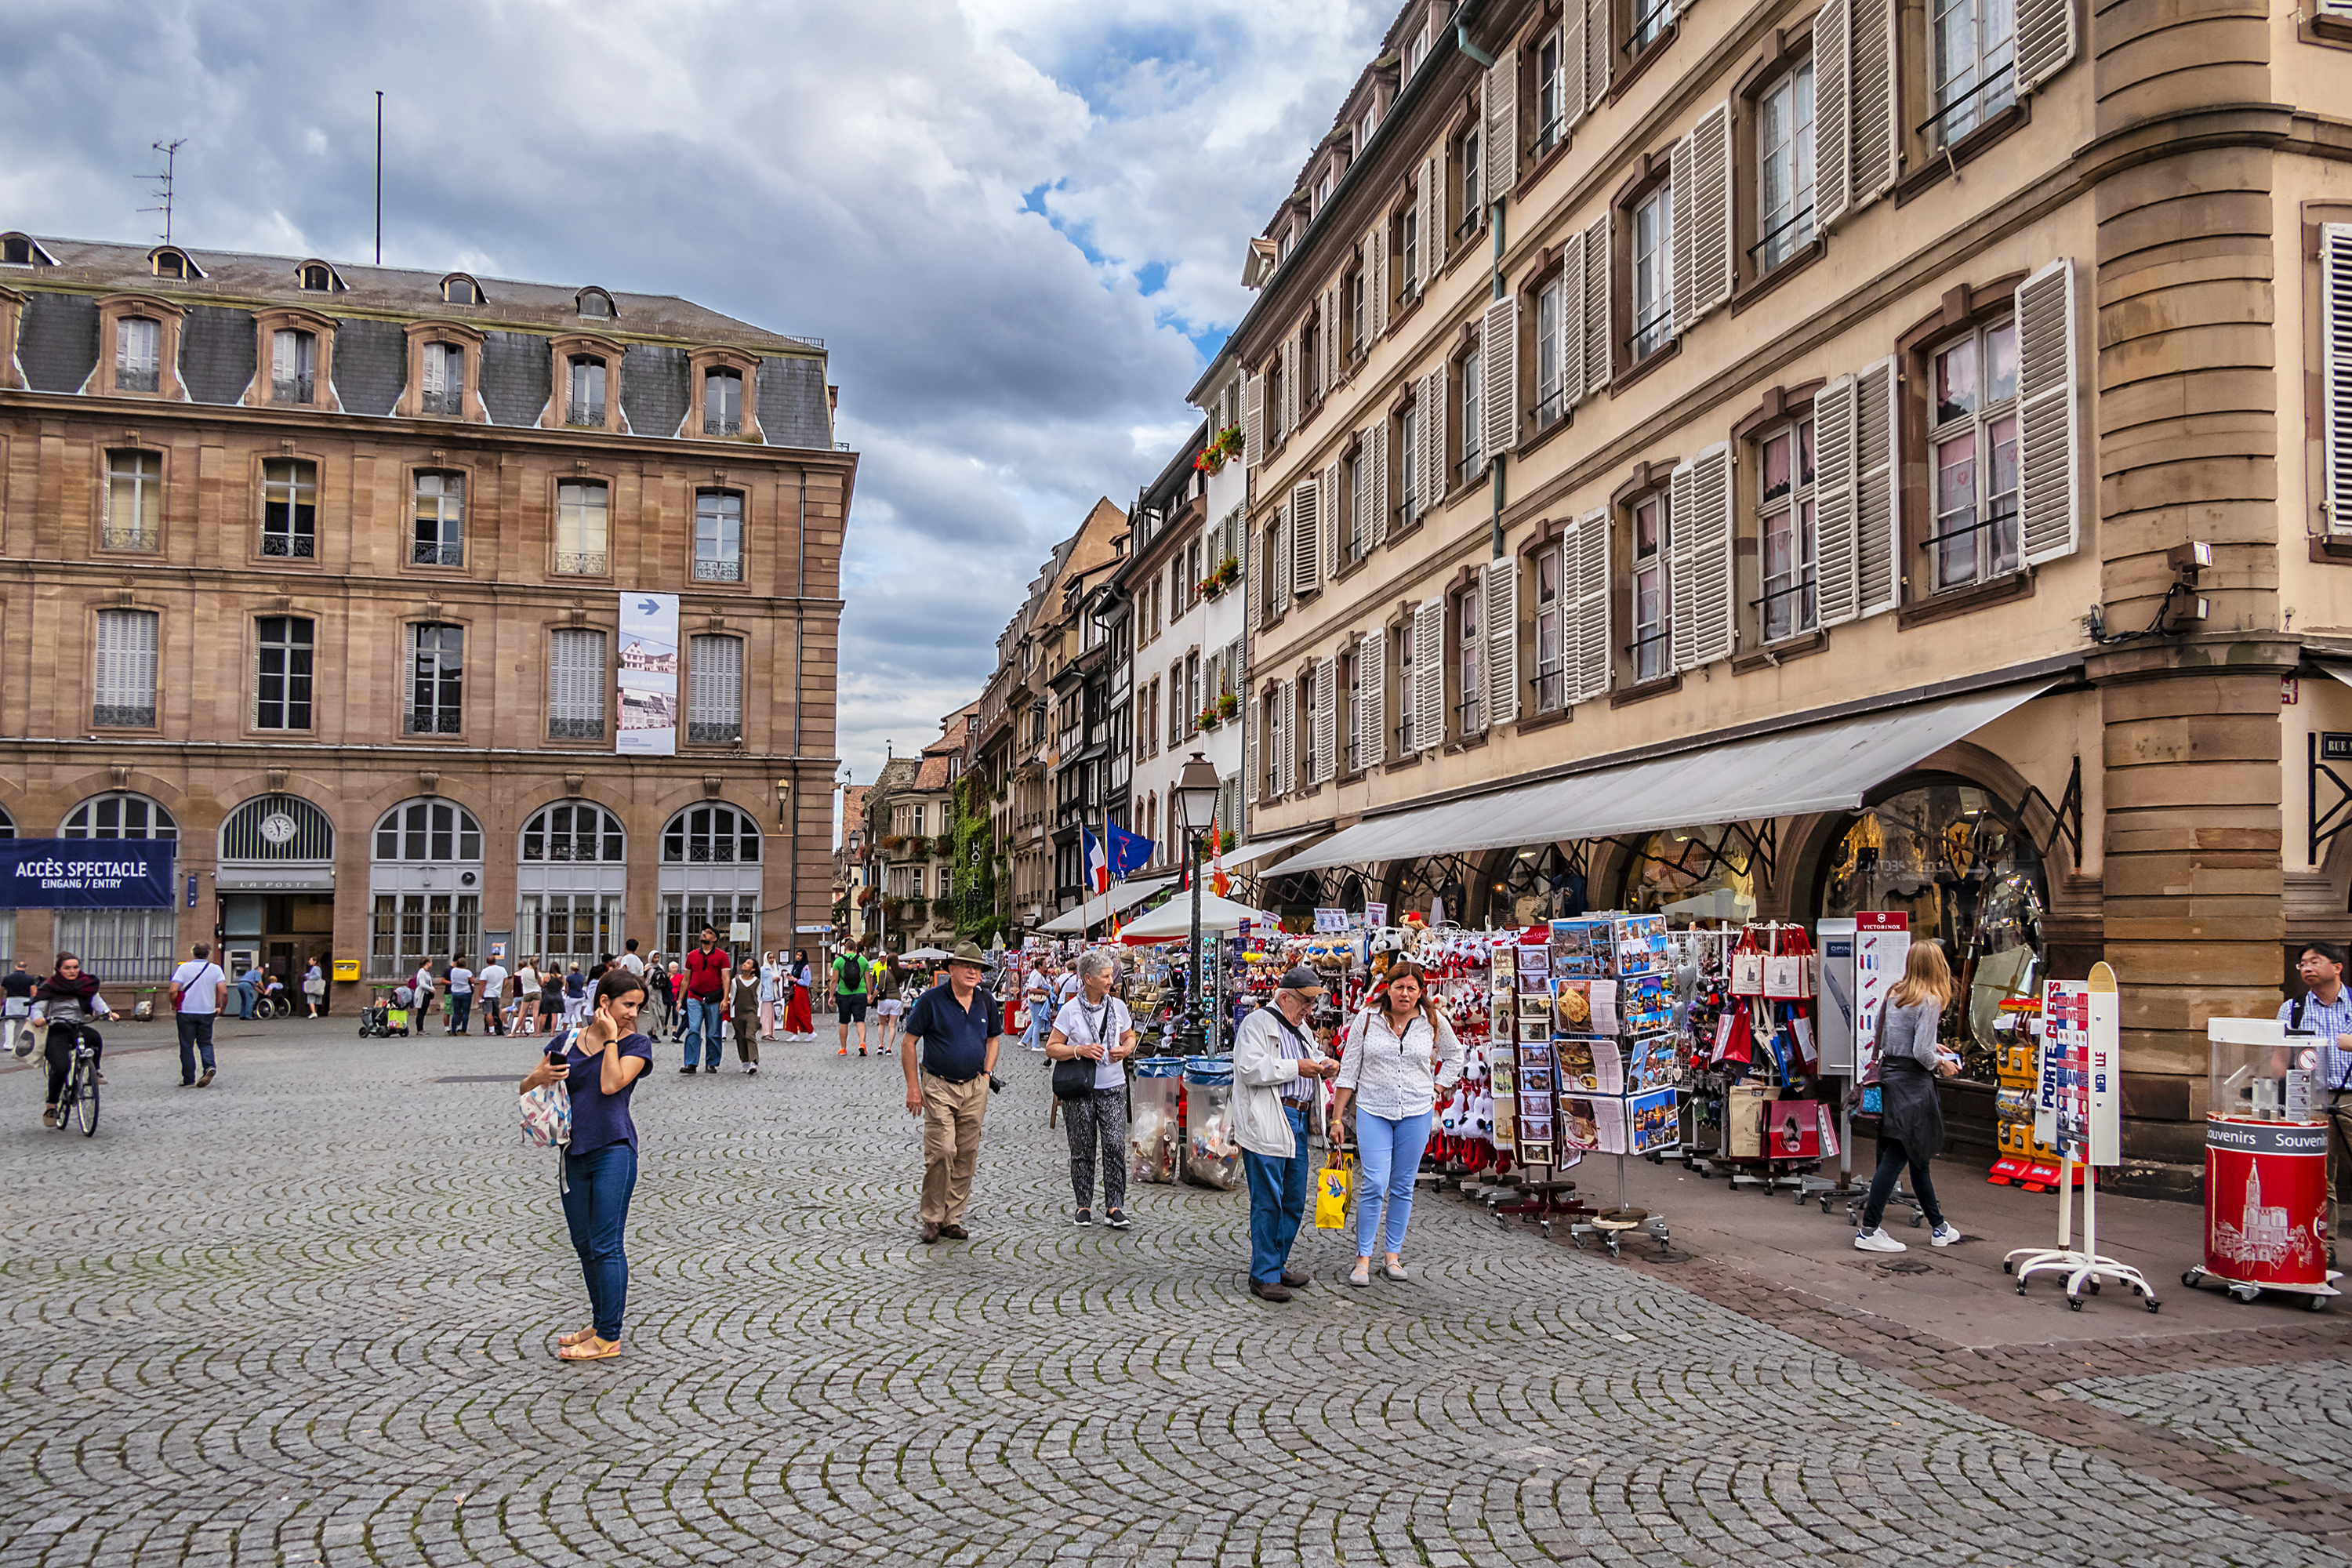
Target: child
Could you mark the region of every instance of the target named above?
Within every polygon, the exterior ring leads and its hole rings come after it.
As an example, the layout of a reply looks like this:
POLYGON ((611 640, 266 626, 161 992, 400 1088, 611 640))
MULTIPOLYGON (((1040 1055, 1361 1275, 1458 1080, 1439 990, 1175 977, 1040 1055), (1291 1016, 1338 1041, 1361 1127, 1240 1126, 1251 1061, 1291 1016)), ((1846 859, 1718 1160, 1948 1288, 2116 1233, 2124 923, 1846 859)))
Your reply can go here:
POLYGON ((877 985, 876 1008, 879 1022, 879 1054, 892 1054, 898 1027, 898 1020, 905 1010, 902 994, 887 992, 877 985))
POLYGON ((729 1004, 740 1061, 745 1074, 756 1075, 758 1068, 761 979, 757 963, 748 957, 740 962, 729 988, 729 1004))

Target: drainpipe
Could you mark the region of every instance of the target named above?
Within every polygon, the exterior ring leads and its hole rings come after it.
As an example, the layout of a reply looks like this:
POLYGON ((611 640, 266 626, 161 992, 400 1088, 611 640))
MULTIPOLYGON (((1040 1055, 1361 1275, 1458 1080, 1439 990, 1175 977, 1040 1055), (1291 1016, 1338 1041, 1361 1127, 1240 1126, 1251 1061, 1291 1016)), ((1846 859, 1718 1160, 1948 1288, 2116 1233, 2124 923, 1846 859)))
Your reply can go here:
POLYGON ((1476 47, 1470 40, 1465 22, 1456 20, 1456 44, 1460 50, 1484 68, 1492 68, 1496 63, 1496 58, 1476 47))
MULTIPOLYGON (((1498 452, 1491 457, 1492 495, 1490 523, 1491 559, 1501 560, 1504 555, 1504 531, 1501 515, 1506 502, 1505 457, 1498 452)), ((1505 298, 1506 287, 1503 275, 1504 233, 1503 203, 1498 199, 1491 204, 1492 257, 1491 300, 1499 300, 1505 298)), ((1458 50, 1489 71, 1498 64, 1496 58, 1480 49, 1471 42, 1465 21, 1456 20, 1456 43, 1458 50)), ((1490 146, 1486 153, 1490 162, 1496 152, 1490 146)))

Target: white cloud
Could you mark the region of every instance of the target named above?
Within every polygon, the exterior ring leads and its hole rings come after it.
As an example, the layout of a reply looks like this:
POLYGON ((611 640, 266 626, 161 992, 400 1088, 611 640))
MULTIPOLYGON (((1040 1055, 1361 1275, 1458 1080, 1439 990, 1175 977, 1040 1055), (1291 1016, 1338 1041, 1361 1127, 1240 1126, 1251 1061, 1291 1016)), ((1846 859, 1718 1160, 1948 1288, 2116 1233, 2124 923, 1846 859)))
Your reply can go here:
POLYGON ((936 735, 938 716, 973 696, 1040 558, 1104 494, 1124 506, 1192 425, 1181 401, 1202 366, 1195 340, 1221 334, 1246 308, 1240 258, 1376 43, 1391 10, 1307 0, 915 0, 853 7, 726 0, 423 0, 395 7, 225 7, 194 1, 23 0, 0 10, 0 226, 94 238, 142 238, 151 140, 184 135, 174 229, 188 245, 364 258, 373 247, 374 89, 385 89, 384 259, 397 264, 677 293, 770 328, 826 338, 847 437, 865 454, 849 532, 839 747, 859 778, 871 778, 887 738, 905 752, 936 735), (1051 221, 1024 205, 1041 185, 1051 221))

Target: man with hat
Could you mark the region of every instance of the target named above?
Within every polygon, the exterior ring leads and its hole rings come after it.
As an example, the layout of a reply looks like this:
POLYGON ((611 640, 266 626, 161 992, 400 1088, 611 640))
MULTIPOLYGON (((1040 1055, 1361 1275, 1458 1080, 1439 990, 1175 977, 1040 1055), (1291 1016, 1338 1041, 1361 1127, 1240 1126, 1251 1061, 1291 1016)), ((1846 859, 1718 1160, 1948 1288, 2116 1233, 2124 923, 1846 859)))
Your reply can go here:
POLYGON ((924 1119, 924 1166, 919 1215, 921 1241, 969 1239, 962 1222, 971 1192, 1001 1032, 1000 1015, 993 996, 982 984, 988 962, 975 942, 959 942, 947 963, 947 981, 924 993, 906 1018, 901 1052, 908 1111, 924 1119))
POLYGON ((1237 1031, 1234 1058, 1234 1100, 1232 1110, 1234 1135, 1243 1151, 1250 1199, 1251 1294, 1270 1301, 1286 1301, 1309 1276, 1287 1266, 1288 1254, 1304 1218, 1311 1175, 1306 1133, 1319 1094, 1318 1080, 1338 1074, 1339 1063, 1324 1056, 1307 1022, 1324 984, 1314 968, 1301 964, 1283 975, 1271 1005, 1250 1015, 1237 1031))

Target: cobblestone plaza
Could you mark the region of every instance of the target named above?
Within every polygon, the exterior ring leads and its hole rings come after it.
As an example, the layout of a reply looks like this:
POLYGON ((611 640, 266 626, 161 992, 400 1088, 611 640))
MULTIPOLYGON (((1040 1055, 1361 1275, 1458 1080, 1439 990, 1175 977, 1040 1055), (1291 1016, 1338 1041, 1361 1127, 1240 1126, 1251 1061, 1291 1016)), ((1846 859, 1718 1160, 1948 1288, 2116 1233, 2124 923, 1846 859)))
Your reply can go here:
POLYGON ((1131 1188, 1132 1231, 1072 1228, 1062 1135, 1045 1129, 1044 1073, 1017 1052, 991 1115, 967 1244, 919 1245, 912 1219, 919 1131, 899 1102, 898 1064, 773 1043, 760 1076, 678 1079, 666 1047, 636 1100, 646 1160, 633 1214, 627 1353, 597 1365, 558 1365, 551 1337, 586 1321, 549 1155, 519 1146, 510 1089, 531 1055, 520 1040, 355 1040, 343 1021, 225 1026, 219 1084, 182 1091, 160 1026, 117 1028, 97 1137, 41 1131, 35 1073, 12 1065, 0 1151, 0 1564, 718 1563, 1279 1564, 2342 1563, 2352 1528, 2343 1481, 2352 1379, 2336 1318, 2122 1346, 1967 1352, 1879 1334, 1694 1267, 1687 1282, 1507 1230, 1448 1197, 1415 1213, 1412 1285, 1346 1289, 1347 1243, 1308 1231, 1297 1255, 1317 1283, 1286 1307, 1246 1296, 1244 1199, 1191 1188, 1131 1188))

